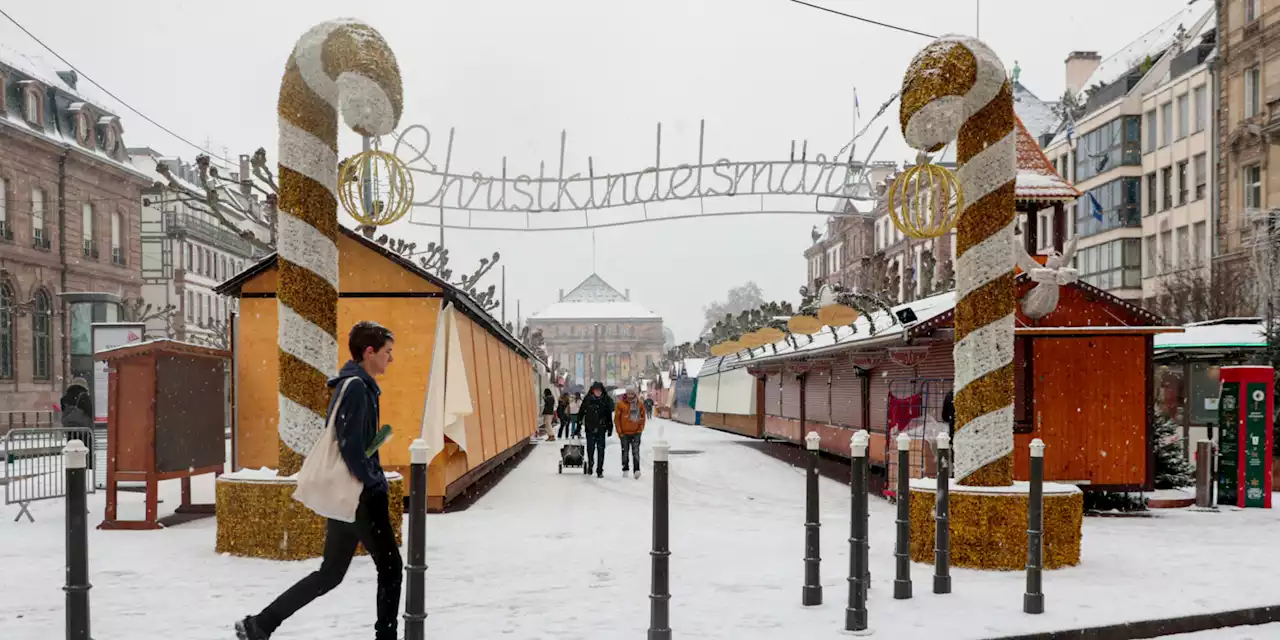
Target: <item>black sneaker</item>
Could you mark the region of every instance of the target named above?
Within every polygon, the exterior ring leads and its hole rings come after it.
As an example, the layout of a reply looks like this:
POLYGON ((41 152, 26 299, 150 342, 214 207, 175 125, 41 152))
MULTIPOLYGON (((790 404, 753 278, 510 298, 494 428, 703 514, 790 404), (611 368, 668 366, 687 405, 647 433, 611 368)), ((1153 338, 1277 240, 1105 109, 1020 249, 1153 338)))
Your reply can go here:
POLYGON ((603 476, 603 472, 602 470, 598 470, 596 475, 597 475, 598 478, 602 478, 603 476))
POLYGON ((243 619, 235 622, 235 628, 238 640, 269 640, 269 635, 261 630, 252 616, 247 616, 243 619))

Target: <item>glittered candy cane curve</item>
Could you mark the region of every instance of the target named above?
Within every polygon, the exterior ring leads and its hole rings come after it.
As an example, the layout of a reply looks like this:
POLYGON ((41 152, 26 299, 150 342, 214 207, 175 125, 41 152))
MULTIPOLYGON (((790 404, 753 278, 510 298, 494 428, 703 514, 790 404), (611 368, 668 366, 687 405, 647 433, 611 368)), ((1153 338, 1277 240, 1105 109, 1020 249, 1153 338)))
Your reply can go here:
POLYGON ((1012 484, 1013 415, 1013 323, 1015 308, 1013 266, 1014 188, 1016 165, 1012 93, 1001 61, 984 43, 965 36, 944 36, 917 54, 904 78, 900 117, 904 137, 912 147, 934 152, 955 137, 966 206, 957 224, 956 374, 956 434, 954 446, 954 474, 962 484, 992 486, 1012 484))
POLYGON ((338 362, 337 320, 338 264, 337 240, 339 229, 336 198, 338 131, 338 106, 349 126, 363 135, 381 135, 392 132, 402 112, 402 89, 398 65, 388 45, 376 30, 357 21, 341 20, 319 24, 301 36, 287 64, 278 99, 279 135, 279 227, 283 235, 278 247, 278 321, 280 473, 294 474, 324 428, 329 394, 325 380, 338 362))

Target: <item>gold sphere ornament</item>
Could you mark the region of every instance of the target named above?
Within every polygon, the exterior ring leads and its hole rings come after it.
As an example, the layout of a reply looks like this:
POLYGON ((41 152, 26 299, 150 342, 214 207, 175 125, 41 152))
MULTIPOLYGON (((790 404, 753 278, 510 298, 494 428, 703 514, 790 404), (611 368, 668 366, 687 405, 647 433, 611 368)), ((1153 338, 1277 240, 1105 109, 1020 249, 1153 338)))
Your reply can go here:
POLYGON ((823 328, 823 323, 813 316, 801 315, 791 317, 787 324, 789 331, 794 334, 810 335, 820 332, 823 328))
POLYGON ((944 236, 954 228, 964 207, 964 193, 958 177, 947 168, 924 161, 908 169, 896 178, 888 193, 888 211, 894 226, 904 234, 915 239, 930 239, 944 236))
POLYGON ((828 326, 843 326, 852 325, 859 318, 859 313, 854 309, 846 305, 840 304, 830 304, 820 308, 817 317, 822 324, 828 326))
POLYGON ((343 163, 339 177, 339 199, 345 210, 360 224, 370 226, 388 225, 401 219, 409 212, 413 204, 414 190, 413 178, 406 164, 394 154, 378 149, 375 143, 373 148, 350 157, 343 163))

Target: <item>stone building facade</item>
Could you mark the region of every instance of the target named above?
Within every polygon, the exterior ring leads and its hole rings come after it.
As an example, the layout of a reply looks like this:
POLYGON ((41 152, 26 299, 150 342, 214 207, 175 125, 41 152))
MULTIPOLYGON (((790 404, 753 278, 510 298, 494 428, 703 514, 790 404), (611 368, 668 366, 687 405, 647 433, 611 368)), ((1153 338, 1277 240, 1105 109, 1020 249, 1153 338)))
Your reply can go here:
POLYGON ((152 181, 129 166, 119 119, 80 87, 75 72, 54 70, 37 58, 7 54, 0 58, 0 213, 0 411, 47 411, 57 402, 70 378, 81 375, 92 383, 91 323, 122 320, 124 300, 140 296, 140 191, 152 181))
POLYGON ((530 329, 541 330, 549 358, 563 375, 567 384, 588 386, 595 380, 611 385, 627 385, 640 378, 643 372, 661 361, 664 353, 664 331, 662 318, 631 299, 629 290, 619 292, 597 275, 593 274, 567 294, 561 289, 558 301, 528 319, 530 329))

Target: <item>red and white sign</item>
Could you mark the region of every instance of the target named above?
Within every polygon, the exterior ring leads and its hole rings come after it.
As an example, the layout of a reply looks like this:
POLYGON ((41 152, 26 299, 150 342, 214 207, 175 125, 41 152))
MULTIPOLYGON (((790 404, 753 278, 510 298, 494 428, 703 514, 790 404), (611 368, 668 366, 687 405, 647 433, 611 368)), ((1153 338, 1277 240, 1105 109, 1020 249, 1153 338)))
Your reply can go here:
MULTIPOLYGON (((93 351, 96 354, 102 351, 142 341, 146 326, 141 323, 92 323, 91 336, 93 351)), ((93 388, 94 418, 95 422, 105 422, 108 418, 108 367, 105 361, 94 361, 93 388)))
POLYGON ((889 354, 891 360, 896 363, 903 366, 910 367, 917 365, 927 357, 929 349, 927 346, 918 346, 914 347, 900 347, 890 349, 889 354))

